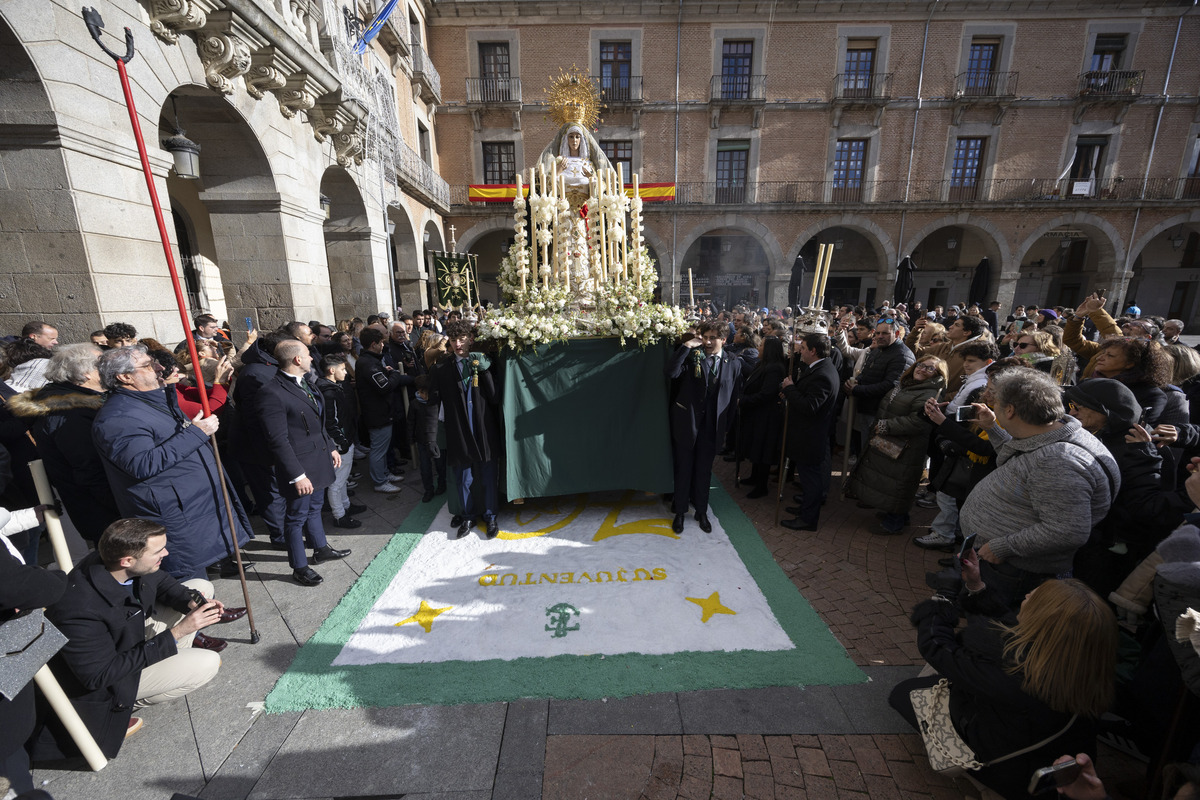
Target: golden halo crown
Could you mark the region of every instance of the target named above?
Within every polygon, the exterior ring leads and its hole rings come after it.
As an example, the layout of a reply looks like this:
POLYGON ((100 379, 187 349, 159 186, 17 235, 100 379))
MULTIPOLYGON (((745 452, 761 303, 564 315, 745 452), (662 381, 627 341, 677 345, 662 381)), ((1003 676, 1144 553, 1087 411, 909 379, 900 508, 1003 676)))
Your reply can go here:
POLYGON ((588 76, 581 74, 574 64, 569 72, 560 71, 559 77, 552 82, 550 88, 545 90, 550 108, 550 118, 560 126, 570 123, 580 124, 587 129, 593 129, 600 118, 599 113, 601 105, 599 92, 588 76))

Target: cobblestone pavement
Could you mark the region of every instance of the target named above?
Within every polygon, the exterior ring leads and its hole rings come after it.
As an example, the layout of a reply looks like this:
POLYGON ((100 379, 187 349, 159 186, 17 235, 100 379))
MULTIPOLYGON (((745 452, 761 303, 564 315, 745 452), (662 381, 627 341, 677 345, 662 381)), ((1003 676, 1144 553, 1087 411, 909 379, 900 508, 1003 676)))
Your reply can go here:
MULTIPOLYGON (((963 777, 953 781, 930 769, 918 734, 828 735, 713 735, 656 736, 564 735, 547 737, 542 800, 614 799, 670 800, 731 799, 817 800, 826 798, 932 800, 987 796, 963 777)), ((912 606, 931 594, 923 579, 946 554, 913 546, 911 539, 924 533, 937 510, 912 509, 912 525, 899 535, 883 535, 874 512, 839 497, 840 479, 836 472, 818 532, 795 532, 774 524, 775 496, 748 501, 745 489, 735 487, 733 465, 718 458, 715 472, 753 523, 781 567, 860 667, 923 665, 907 615, 912 606)), ((1102 746, 1099 766, 1115 799, 1123 797, 1115 785, 1137 780, 1145 768, 1143 764, 1102 746)), ((794 484, 786 484, 782 506, 790 505, 794 484)))

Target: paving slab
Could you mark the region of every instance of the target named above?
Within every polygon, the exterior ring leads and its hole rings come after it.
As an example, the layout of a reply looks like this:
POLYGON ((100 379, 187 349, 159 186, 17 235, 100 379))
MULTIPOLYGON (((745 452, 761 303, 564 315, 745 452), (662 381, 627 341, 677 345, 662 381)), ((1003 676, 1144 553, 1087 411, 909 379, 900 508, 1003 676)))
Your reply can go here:
POLYGON ((508 703, 504 729, 492 796, 496 800, 519 800, 540 795, 543 777, 548 714, 548 701, 543 699, 528 699, 508 703))
POLYGON ((679 693, 678 700, 684 734, 748 734, 852 733, 855 728, 830 687, 824 686, 805 687, 776 687, 746 690, 715 690, 679 693))
POLYGON ((252 800, 288 800, 292 798, 362 797, 457 791, 491 791, 504 727, 505 707, 502 703, 445 707, 417 706, 305 712, 248 797, 252 800))
POLYGON ((541 796, 543 800, 625 800, 639 797, 650 780, 656 742, 653 736, 601 735, 597 736, 552 736, 547 739, 545 777, 541 796))
POLYGON ((598 700, 551 700, 548 733, 552 735, 587 734, 679 734, 683 733, 676 693, 659 693, 650 695, 598 700))
POLYGON ((898 682, 918 676, 921 666, 871 666, 861 668, 870 678, 870 682, 851 685, 832 687, 833 692, 854 727, 854 733, 873 734, 889 734, 912 733, 914 729, 888 704, 888 696, 898 682))
POLYGON ((245 735, 235 745, 233 750, 210 778, 208 783, 198 796, 207 800, 245 800, 303 715, 299 712, 274 715, 259 714, 245 735))

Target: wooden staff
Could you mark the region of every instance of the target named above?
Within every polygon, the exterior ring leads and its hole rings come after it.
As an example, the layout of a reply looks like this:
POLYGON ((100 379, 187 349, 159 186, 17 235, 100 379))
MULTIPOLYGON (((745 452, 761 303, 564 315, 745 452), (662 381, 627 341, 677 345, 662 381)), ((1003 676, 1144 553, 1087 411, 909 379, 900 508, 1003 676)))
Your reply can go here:
POLYGON ((50 506, 42 513, 58 566, 65 573, 69 573, 74 565, 67 546, 59 514, 54 510, 55 500, 42 460, 38 459, 28 463, 40 504, 50 506))
MULTIPOLYGON (((786 456, 787 440, 787 432, 791 406, 784 398, 784 420, 781 439, 781 450, 778 479, 777 498, 775 512, 774 524, 778 526, 780 519, 781 500, 784 490, 786 471, 788 465, 786 456)), ((789 345, 788 377, 794 379, 795 341, 795 334, 796 324, 799 314, 794 314, 792 324, 792 340, 789 345)))

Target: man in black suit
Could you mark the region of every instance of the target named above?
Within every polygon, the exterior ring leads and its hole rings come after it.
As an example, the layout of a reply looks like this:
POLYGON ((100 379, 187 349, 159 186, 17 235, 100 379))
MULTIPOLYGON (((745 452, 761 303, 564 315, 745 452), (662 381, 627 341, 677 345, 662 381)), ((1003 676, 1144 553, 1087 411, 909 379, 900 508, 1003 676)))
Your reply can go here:
POLYGON ((786 509, 796 518, 782 521, 782 526, 795 530, 816 531, 818 525, 820 509, 829 490, 831 467, 830 432, 834 424, 839 378, 837 368, 829 357, 831 350, 830 338, 823 333, 811 332, 798 337, 795 350, 804 365, 795 381, 785 377, 781 394, 788 407, 788 425, 786 451, 795 468, 795 473, 802 492, 794 497, 799 506, 786 509))
MULTIPOLYGON (((499 399, 493 378, 480 354, 469 352, 474 340, 471 325, 459 319, 446 325, 446 334, 452 356, 433 366, 430 375, 432 384, 429 403, 434 406, 440 401, 444 414, 448 466, 454 470, 463 512, 450 520, 461 539, 479 519, 485 520, 487 538, 494 538, 498 533, 497 511, 499 506, 497 460, 501 451, 500 430, 495 407, 499 399)), ((429 414, 430 425, 425 438, 427 442, 436 442, 436 414, 429 414)))
POLYGON ((712 320, 699 324, 698 336, 683 343, 667 366, 667 376, 673 380, 670 420, 674 461, 673 530, 681 534, 689 502, 695 507, 695 517, 702 531, 711 533, 712 527, 707 513, 713 460, 732 420, 742 385, 741 360, 723 351, 727 326, 723 322, 712 320))
POLYGON ((294 580, 304 586, 317 586, 323 578, 309 566, 305 551, 305 538, 313 549, 313 561, 317 563, 347 557, 351 551, 334 549, 327 542, 321 518, 325 488, 334 483, 336 467, 340 466, 341 456, 326 431, 322 396, 308 384, 306 376, 311 369, 312 359, 308 346, 297 340, 284 340, 276 347, 275 354, 279 369, 273 379, 259 390, 257 406, 278 481, 286 501, 284 536, 294 580))

